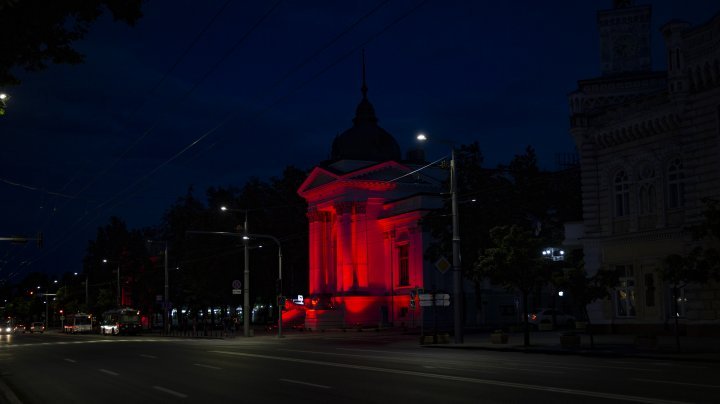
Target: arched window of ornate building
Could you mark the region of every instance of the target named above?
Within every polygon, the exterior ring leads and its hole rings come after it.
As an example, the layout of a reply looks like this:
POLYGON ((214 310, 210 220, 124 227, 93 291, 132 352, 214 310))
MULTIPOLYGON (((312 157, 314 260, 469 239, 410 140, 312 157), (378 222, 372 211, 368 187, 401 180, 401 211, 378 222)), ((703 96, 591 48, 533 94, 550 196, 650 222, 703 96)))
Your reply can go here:
POLYGON ((628 176, 624 170, 617 172, 614 178, 614 205, 615 217, 624 217, 629 215, 630 197, 629 188, 630 190, 630 184, 628 176))
POLYGON ((640 170, 640 175, 639 180, 640 184, 638 196, 639 214, 642 215, 651 215, 656 213, 656 200, 655 171, 651 164, 645 164, 640 170))
POLYGON ((667 170, 667 174, 668 208, 680 208, 684 206, 685 192, 685 185, 684 180, 685 176, 683 164, 682 160, 679 158, 675 158, 670 163, 667 170))
POLYGON ((399 275, 398 278, 398 286, 410 286, 409 257, 409 244, 405 243, 397 246, 397 254, 399 275))

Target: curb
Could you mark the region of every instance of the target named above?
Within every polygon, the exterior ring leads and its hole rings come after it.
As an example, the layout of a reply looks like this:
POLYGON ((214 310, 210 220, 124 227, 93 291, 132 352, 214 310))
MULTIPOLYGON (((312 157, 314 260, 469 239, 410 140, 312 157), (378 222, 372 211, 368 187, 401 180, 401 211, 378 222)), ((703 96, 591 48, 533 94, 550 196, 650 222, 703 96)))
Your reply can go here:
MULTIPOLYGON (((593 357, 626 358, 636 358, 658 360, 665 360, 685 362, 720 363, 720 358, 696 357, 687 357, 688 353, 670 353, 666 354, 631 352, 620 352, 612 350, 594 349, 595 350, 579 349, 564 349, 548 347, 495 347, 471 345, 429 344, 430 345, 420 345, 425 348, 471 350, 479 350, 503 352, 513 352, 529 354, 542 354, 569 355, 593 357)), ((708 353, 698 352, 693 354, 702 355, 708 353)))

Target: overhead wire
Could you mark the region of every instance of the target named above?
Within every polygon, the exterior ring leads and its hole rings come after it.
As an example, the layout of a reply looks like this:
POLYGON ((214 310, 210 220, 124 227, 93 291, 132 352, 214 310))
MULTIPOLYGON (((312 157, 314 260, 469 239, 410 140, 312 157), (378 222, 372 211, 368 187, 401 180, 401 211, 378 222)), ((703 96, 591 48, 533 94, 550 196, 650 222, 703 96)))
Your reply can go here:
MULTIPOLYGON (((241 45, 277 8, 283 0, 277 0, 225 53, 203 76, 200 80, 196 81, 190 90, 186 91, 185 96, 189 95, 193 91, 205 80, 241 45)), ((37 261, 58 248, 67 241, 69 236, 72 235, 72 231, 61 241, 47 248, 41 256, 31 261, 37 261)), ((161 119, 157 119, 148 130, 147 130, 124 152, 123 156, 129 152, 137 143, 154 129, 159 123, 161 119)), ((102 203, 96 206, 95 209, 97 211, 127 190, 139 183, 137 180, 129 187, 102 203)), ((77 232, 81 230, 86 226, 93 222, 90 222, 84 226, 78 228, 77 226, 85 219, 84 215, 68 227, 75 228, 77 232)), ((89 184, 79 191, 78 194, 85 191, 91 185, 89 184)), ((207 24, 203 31, 204 33, 211 24, 207 24)), ((214 21, 220 13, 219 11, 211 21, 214 21)), ((102 174, 104 175, 110 169, 106 169, 102 174)), ((153 173, 162 168, 158 167, 153 173)), ((114 166, 119 160, 118 158, 113 165, 114 166)), ((220 11, 228 4, 227 2, 220 11)), ((97 217, 101 214, 98 212, 97 217)), ((194 39, 193 43, 197 42, 194 39)), ((177 63, 172 66, 175 67, 177 63)))
MULTIPOLYGON (((399 23, 423 6, 428 0, 422 0, 416 4, 411 8, 378 31, 373 34, 364 41, 333 61, 307 80, 294 87, 290 92, 276 99, 268 106, 254 114, 253 119, 261 116, 293 95, 309 84, 313 82, 326 73, 331 69, 355 53, 381 36, 391 28, 399 23)), ((241 111, 238 109, 230 112, 217 124, 190 143, 178 152, 119 192, 101 204, 96 207, 97 211, 102 207, 109 205, 110 201, 117 200, 114 204, 110 205, 108 209, 111 209, 127 201, 134 194, 130 194, 122 199, 118 198, 124 194, 127 193, 138 185, 181 156, 202 141, 232 120, 241 111)), ((56 244, 54 249, 58 248, 68 240, 68 236, 56 244)), ((301 63, 295 68, 298 69, 306 64, 309 60, 301 63)), ((328 47, 336 41, 330 41, 324 48, 328 47)), ((80 230, 91 223, 91 222, 82 227, 77 229, 76 232, 80 230)), ((372 10, 373 13, 381 7, 377 7, 372 10)), ((366 19, 369 14, 360 18, 366 19)), ((100 216, 100 212, 97 212, 96 217, 100 216)), ((341 32, 341 37, 346 32, 341 32)), ((32 261, 37 261, 40 257, 32 261)), ((52 252, 48 249, 47 253, 52 252)), ((386 2, 381 3, 383 6, 386 2)))

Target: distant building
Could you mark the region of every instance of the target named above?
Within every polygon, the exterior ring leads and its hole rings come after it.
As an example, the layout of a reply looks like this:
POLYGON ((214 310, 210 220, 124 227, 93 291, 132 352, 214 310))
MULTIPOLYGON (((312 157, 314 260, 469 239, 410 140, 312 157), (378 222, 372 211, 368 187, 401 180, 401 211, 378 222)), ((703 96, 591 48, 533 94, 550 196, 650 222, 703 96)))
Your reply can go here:
MULTIPOLYGON (((601 47, 602 77, 578 81, 578 89, 569 95, 571 111, 571 132, 579 152, 582 176, 583 220, 584 233, 580 238, 584 251, 586 268, 591 274, 606 267, 622 271, 621 285, 614 291, 612 300, 596 304, 591 309, 592 322, 610 326, 616 331, 638 332, 664 329, 673 314, 669 285, 664 284, 657 274, 663 259, 670 253, 688 253, 692 241, 683 229, 702 220, 703 198, 720 198, 720 13, 697 28, 680 21, 667 22, 661 29, 666 47, 667 71, 650 71, 650 6, 634 6, 628 1, 616 1, 615 8, 598 12, 601 47)), ((720 288, 715 283, 707 285, 689 285, 683 292, 678 310, 689 333, 720 325, 720 288)))
POLYGON ((430 240, 429 232, 422 228, 420 221, 427 212, 443 207, 442 194, 447 171, 436 167, 421 168, 425 162, 421 153, 402 160, 400 148, 394 137, 378 125, 374 109, 367 97, 367 87, 363 76, 362 99, 357 107, 352 127, 336 137, 332 144, 331 158, 314 168, 297 192, 308 201, 309 237, 309 297, 305 299, 307 328, 314 329, 369 326, 419 326, 422 316, 417 301, 411 301, 411 295, 419 289, 433 287, 447 291, 451 282, 451 270, 444 274, 424 259, 424 252, 430 240))

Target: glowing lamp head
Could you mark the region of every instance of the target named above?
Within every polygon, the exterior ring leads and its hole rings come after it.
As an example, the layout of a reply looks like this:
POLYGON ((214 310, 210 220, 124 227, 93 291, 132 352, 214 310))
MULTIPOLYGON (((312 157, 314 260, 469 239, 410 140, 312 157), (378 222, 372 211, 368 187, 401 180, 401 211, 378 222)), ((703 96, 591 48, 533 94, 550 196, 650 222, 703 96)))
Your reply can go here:
POLYGON ((424 134, 423 133, 419 133, 416 137, 417 140, 423 142, 427 140, 427 136, 424 134))
POLYGON ((3 93, 0 93, 0 100, 4 100, 8 98, 7 94, 3 93))

